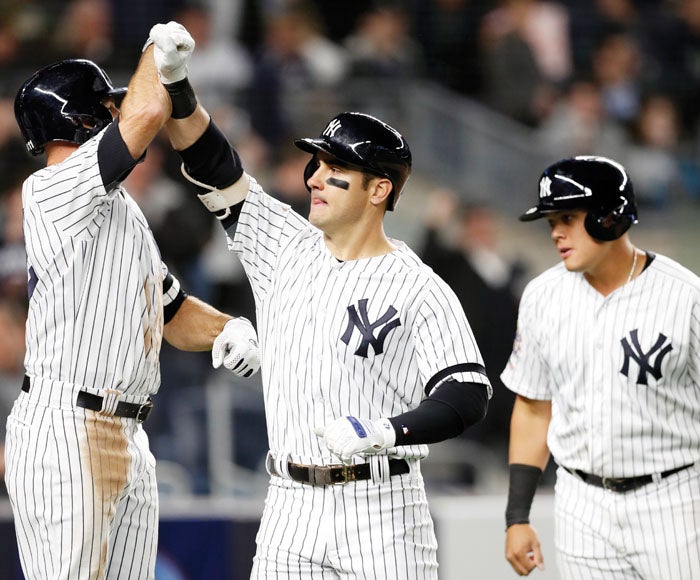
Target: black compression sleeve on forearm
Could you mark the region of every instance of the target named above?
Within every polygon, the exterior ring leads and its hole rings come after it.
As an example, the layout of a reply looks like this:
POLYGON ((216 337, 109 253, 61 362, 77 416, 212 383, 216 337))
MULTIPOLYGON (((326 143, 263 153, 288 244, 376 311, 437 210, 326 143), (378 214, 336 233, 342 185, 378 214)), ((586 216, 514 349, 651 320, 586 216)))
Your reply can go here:
MULTIPOLYGON (((208 127, 196 142, 187 148, 179 152, 187 173, 191 177, 200 182, 219 189, 226 188, 240 179, 243 174, 243 170, 239 156, 230 144, 225 136, 211 119, 208 127)), ((199 193, 208 193, 209 190, 195 186, 199 193)))
POLYGON ((509 469, 509 488, 508 499, 505 516, 506 520, 506 528, 516 524, 524 524, 529 523, 530 510, 539 481, 543 471, 539 467, 523 464, 510 464, 509 469))
POLYGON ((397 434, 396 445, 406 445, 435 443, 458 436, 468 426, 483 418, 487 407, 488 395, 485 385, 452 381, 447 381, 437 389, 415 409, 389 419, 397 434))

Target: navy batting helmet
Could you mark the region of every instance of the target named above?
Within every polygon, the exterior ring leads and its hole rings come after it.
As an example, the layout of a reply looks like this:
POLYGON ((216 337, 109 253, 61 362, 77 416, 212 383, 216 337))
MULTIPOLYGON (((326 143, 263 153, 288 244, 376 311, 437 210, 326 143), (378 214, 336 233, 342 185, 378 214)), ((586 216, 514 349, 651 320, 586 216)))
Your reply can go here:
MULTIPOLYGON (((304 151, 314 154, 321 151, 362 170, 389 179, 394 187, 387 206, 388 210, 393 211, 404 186, 411 172, 412 157, 408 144, 400 133, 384 122, 369 115, 356 112, 343 112, 332 119, 318 138, 305 138, 296 140, 295 144, 304 151)), ((309 176, 308 170, 305 174, 305 183, 309 176)))
POLYGON ((542 217, 550 213, 570 209, 585 209, 587 213, 584 223, 587 233, 599 241, 610 241, 619 238, 633 225, 637 223, 637 211, 632 183, 623 166, 608 158, 596 156, 578 156, 561 160, 546 168, 539 180, 539 200, 538 205, 529 209, 518 218, 522 221, 531 221, 542 217))
POLYGON ((112 122, 112 114, 103 104, 105 97, 113 97, 118 104, 126 92, 126 88, 114 88, 106 73, 92 61, 80 59, 69 59, 43 67, 32 75, 22 86, 16 95, 14 107, 16 119, 26 143, 27 150, 34 156, 43 152, 45 143, 53 141, 64 141, 77 144, 82 144, 112 122))

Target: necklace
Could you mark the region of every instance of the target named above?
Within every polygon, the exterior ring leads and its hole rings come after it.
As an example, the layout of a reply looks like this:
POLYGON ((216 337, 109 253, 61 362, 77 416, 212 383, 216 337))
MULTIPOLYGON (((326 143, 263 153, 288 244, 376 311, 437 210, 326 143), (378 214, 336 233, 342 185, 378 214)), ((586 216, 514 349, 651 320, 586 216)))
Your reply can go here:
POLYGON ((636 270, 637 262, 637 251, 635 247, 634 250, 634 256, 632 266, 627 279, 627 283, 629 283, 633 278, 636 270))

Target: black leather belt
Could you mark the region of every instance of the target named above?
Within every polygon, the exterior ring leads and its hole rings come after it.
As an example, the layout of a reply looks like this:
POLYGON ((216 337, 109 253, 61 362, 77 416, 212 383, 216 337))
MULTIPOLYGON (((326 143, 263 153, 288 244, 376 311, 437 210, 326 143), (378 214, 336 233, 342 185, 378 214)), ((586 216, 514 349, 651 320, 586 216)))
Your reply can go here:
MULTIPOLYGON (((347 466, 340 464, 322 466, 304 465, 288 462, 288 471, 290 478, 295 481, 319 486, 348 483, 354 481, 367 480, 371 479, 370 463, 351 465, 347 466)), ((389 472, 391 476, 409 473, 410 467, 404 459, 389 459, 389 472)), ((272 464, 271 469, 274 475, 279 475, 272 464)))
MULTIPOLYGON (((153 402, 149 399, 143 404, 130 403, 122 401, 118 402, 113 415, 118 417, 134 419, 140 423, 144 422, 150 414, 153 407, 153 402)), ((102 411, 103 397, 84 391, 79 391, 76 400, 76 405, 82 408, 95 411, 102 411)), ((22 391, 29 393, 30 387, 30 379, 25 374, 22 386, 22 391)))
MULTIPOLYGON (((656 476, 650 475, 645 475, 627 478, 618 478, 602 477, 586 473, 580 470, 576 470, 564 467, 565 470, 578 477, 583 481, 591 485, 615 492, 622 493, 635 490, 654 481, 656 476)), ((659 473, 658 478, 662 479, 688 468, 695 464, 690 464, 659 473)))

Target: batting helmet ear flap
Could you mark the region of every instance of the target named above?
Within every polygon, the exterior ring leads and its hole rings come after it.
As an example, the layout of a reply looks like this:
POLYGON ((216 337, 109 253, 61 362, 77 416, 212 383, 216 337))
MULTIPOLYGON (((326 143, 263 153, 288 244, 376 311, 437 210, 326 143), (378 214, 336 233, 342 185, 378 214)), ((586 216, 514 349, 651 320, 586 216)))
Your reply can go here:
POLYGON ((321 166, 315 154, 313 156, 306 166, 303 174, 304 184, 306 188, 310 193, 311 189, 308 184, 308 181, 311 177, 317 170, 321 166))
POLYGON ((625 207, 628 203, 625 197, 620 196, 621 203, 611 211, 605 214, 601 215, 596 211, 592 209, 588 211, 584 221, 584 226, 588 234, 595 239, 602 241, 612 241, 617 239, 623 235, 636 221, 635 216, 625 212, 625 207))

